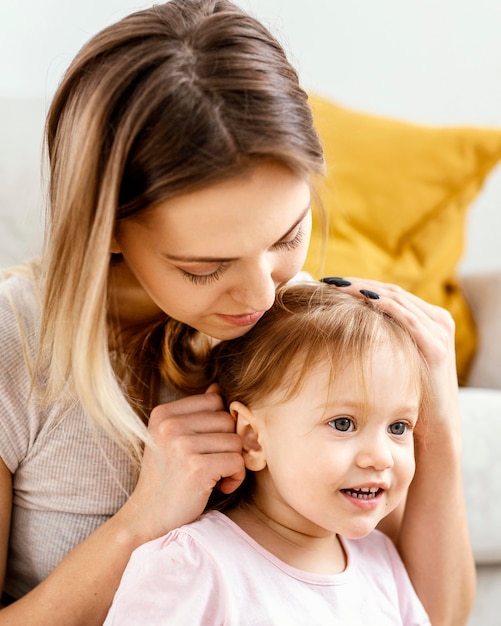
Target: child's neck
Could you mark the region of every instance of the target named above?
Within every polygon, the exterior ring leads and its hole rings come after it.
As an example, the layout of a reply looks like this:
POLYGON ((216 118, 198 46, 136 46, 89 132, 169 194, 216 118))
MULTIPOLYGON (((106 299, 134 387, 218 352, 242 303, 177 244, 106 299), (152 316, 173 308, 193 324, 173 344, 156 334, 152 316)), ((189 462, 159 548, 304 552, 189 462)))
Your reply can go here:
POLYGON ((316 536, 305 534, 287 526, 269 516, 253 503, 226 511, 226 515, 259 544, 283 562, 297 569, 310 572, 324 574, 336 574, 342 572, 346 567, 346 555, 339 539, 335 533, 316 536))

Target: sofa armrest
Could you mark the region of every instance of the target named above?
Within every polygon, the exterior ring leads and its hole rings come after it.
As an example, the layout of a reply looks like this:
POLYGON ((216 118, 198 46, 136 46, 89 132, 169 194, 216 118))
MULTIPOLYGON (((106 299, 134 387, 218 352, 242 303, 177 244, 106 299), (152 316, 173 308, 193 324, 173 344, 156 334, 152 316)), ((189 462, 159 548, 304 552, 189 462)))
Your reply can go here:
POLYGON ((462 419, 463 441, 463 482, 469 528, 475 560, 477 564, 501 564, 501 457, 499 450, 501 439, 501 390, 496 390, 465 387, 459 389, 459 402, 462 419))
POLYGON ((467 385, 473 387, 501 389, 501 269, 468 274, 464 275, 461 280, 464 293, 471 308, 478 329, 478 347, 468 378, 467 385))

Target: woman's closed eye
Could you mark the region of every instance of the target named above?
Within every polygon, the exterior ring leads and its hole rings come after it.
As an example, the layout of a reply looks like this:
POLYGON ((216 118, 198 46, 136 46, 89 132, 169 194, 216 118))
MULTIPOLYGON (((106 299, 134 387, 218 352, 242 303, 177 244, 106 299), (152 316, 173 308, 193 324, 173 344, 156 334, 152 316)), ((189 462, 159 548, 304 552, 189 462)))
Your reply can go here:
POLYGON ((185 278, 191 282, 198 285, 203 285, 210 284, 218 280, 223 273, 229 265, 229 263, 221 263, 214 271, 207 273, 197 273, 189 272, 183 268, 179 268, 185 278))
MULTIPOLYGON (((198 285, 204 285, 213 283, 217 281, 223 273, 229 266, 229 262, 222 262, 214 271, 208 272, 190 272, 183 268, 179 268, 185 278, 191 282, 198 285)), ((304 238, 304 234, 301 226, 298 226, 296 232, 292 238, 284 241, 278 241, 272 248, 280 250, 294 250, 302 244, 304 238)))
POLYGON ((303 241, 304 233, 300 225, 295 234, 292 238, 280 241, 274 244, 274 248, 280 250, 293 250, 300 246, 303 241))

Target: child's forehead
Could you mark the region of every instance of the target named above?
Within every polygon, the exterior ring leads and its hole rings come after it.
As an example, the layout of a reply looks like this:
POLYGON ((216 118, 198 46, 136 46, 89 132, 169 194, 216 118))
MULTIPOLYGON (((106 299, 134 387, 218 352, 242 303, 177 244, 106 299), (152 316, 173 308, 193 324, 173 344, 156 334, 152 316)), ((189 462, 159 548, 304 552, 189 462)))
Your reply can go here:
POLYGON ((380 317, 374 318, 376 323, 360 327, 356 324, 330 324, 325 311, 322 316, 303 326, 292 325, 291 332, 279 348, 280 358, 272 357, 273 367, 266 368, 266 360, 261 360, 261 373, 257 372, 257 378, 246 399, 247 405, 255 407, 286 402, 301 393, 306 393, 306 389, 314 389, 326 399, 338 384, 350 385, 358 390, 360 397, 367 393, 381 368, 391 368, 395 373, 395 382, 404 392, 408 390, 421 396, 425 388, 423 384, 426 378, 424 361, 412 339, 402 328, 394 328, 391 322, 381 321, 380 317), (299 335, 300 327, 304 332, 299 335))
MULTIPOLYGON (((352 415, 357 415, 358 419, 365 419, 375 411, 380 411, 383 406, 393 415, 415 414, 420 412, 423 389, 420 377, 416 376, 412 365, 406 361, 401 363, 397 362, 382 375, 378 376, 375 367, 381 367, 376 361, 365 358, 356 362, 346 358, 343 366, 334 366, 328 359, 322 358, 310 368, 305 368, 302 376, 297 375, 299 364, 295 365, 297 374, 293 377, 287 377, 267 395, 259 397, 253 409, 265 409, 265 414, 273 418, 275 408, 291 403, 291 410, 308 408, 303 414, 306 421, 324 419, 326 415, 333 414, 340 411, 352 415)), ((381 365, 384 371, 386 366, 381 365)))
POLYGON ((339 381, 348 377, 351 383, 363 389, 370 383, 374 375, 381 368, 386 368, 391 365, 398 366, 399 379, 417 382, 420 378, 419 373, 422 365, 416 351, 411 349, 400 342, 386 341, 375 341, 371 344, 368 344, 363 351, 354 347, 353 350, 347 349, 342 352, 329 349, 328 342, 322 349, 317 346, 315 350, 304 350, 291 358, 287 364, 287 370, 280 386, 280 391, 287 391, 291 386, 291 382, 301 380, 304 387, 312 378, 318 383, 322 378, 326 391, 336 385, 339 381))

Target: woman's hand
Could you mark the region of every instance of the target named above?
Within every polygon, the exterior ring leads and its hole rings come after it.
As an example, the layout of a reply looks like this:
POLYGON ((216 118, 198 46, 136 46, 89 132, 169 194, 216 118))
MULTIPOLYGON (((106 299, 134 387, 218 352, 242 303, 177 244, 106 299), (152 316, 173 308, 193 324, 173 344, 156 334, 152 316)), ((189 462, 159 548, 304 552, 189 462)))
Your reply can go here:
POLYGON ((245 477, 245 468, 242 455, 241 440, 235 432, 235 423, 230 414, 226 412, 216 385, 212 385, 205 394, 195 395, 158 406, 152 411, 149 422, 149 430, 154 444, 146 447, 140 476, 135 490, 123 509, 132 512, 137 521, 150 538, 157 537, 172 529, 194 520, 202 513, 213 488, 217 486, 223 493, 229 493, 238 487, 245 477))

